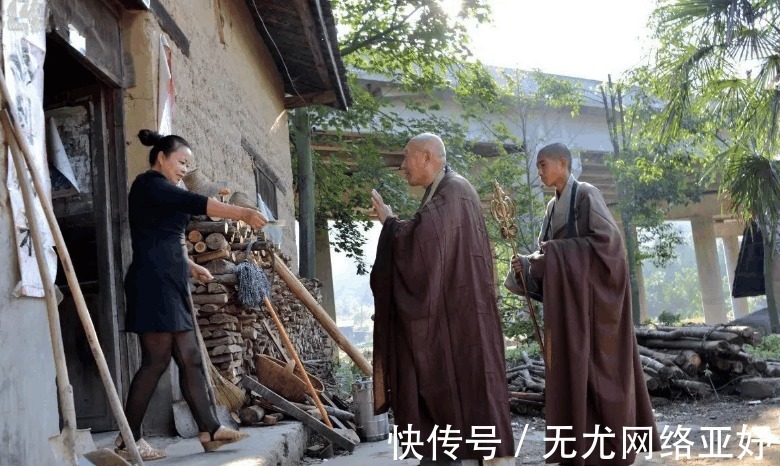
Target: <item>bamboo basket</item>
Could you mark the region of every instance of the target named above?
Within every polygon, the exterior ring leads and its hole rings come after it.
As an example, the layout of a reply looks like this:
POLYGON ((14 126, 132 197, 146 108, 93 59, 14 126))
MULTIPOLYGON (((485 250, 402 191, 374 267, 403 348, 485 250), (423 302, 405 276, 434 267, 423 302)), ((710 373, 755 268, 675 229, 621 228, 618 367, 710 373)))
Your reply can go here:
MULTIPOLYGON (((284 362, 269 356, 260 354, 255 357, 256 374, 259 382, 286 399, 290 401, 301 403, 305 403, 307 390, 305 382, 291 370, 287 368, 284 362)), ((324 387, 322 382, 316 377, 310 374, 308 375, 317 393, 322 393, 324 387)))

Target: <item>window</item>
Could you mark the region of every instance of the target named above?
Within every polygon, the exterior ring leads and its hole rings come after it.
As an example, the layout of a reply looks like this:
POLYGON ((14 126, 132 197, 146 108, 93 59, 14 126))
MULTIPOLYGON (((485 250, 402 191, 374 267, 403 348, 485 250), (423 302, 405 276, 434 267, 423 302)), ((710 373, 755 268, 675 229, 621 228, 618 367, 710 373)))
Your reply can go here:
POLYGON ((256 191, 260 196, 275 218, 278 219, 278 211, 276 186, 271 178, 259 167, 255 163, 255 169, 256 191))

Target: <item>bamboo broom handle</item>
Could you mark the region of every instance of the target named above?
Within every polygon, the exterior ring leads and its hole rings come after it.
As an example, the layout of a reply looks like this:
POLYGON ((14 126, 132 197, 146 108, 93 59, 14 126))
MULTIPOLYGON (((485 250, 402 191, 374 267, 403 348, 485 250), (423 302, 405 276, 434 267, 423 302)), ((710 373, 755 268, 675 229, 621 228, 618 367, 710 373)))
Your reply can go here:
MULTIPOLYGON (((60 407, 63 418, 63 431, 65 435, 65 445, 69 452, 68 462, 74 466, 78 463, 75 448, 76 413, 72 387, 69 381, 62 338, 58 308, 55 298, 54 282, 45 259, 42 240, 42 234, 40 230, 31 187, 24 171, 24 161, 12 137, 10 141, 12 158, 17 169, 17 177, 21 190, 29 228, 32 235, 33 245, 44 291, 44 297, 47 309, 49 328, 55 366, 60 407)), ((9 134, 10 129, 6 113, 4 109, 2 122, 5 133, 9 134)))
POLYGON ((273 261, 274 269, 293 292, 305 305, 310 312, 342 350, 343 349, 347 354, 356 364, 361 371, 367 376, 373 376, 373 367, 360 352, 339 329, 326 312, 298 279, 287 267, 282 260, 274 253, 273 261))
POLYGON ((306 384, 307 389, 322 417, 323 421, 331 430, 333 426, 316 392, 297 352, 289 338, 276 312, 267 297, 264 296, 264 303, 276 326, 283 340, 284 344, 288 349, 293 357, 296 364, 299 367, 302 374, 302 378, 306 384))
MULTIPOLYGON (((193 321, 194 332, 196 336, 202 360, 202 366, 204 374, 204 378, 206 383, 208 395, 210 399, 215 417, 216 415, 216 408, 217 402, 212 378, 210 372, 210 365, 212 364, 203 340, 194 306, 191 292, 188 289, 187 293, 190 310, 193 321)), ((187 257, 185 249, 185 257, 187 257)))
MULTIPOLYGON (((84 329, 113 413, 118 424, 123 439, 134 439, 122 407, 121 401, 118 395, 86 304, 65 242, 53 211, 50 200, 44 196, 43 184, 39 172, 35 170, 31 151, 10 105, 10 97, 3 73, 0 71, 0 91, 5 109, 2 113, 2 117, 6 135, 12 142, 11 146, 20 150, 31 175, 36 190, 48 223, 54 237, 56 247, 72 293, 80 320, 84 329)), ((137 448, 135 441, 126 441, 125 444, 135 464, 142 466, 144 463, 137 448)), ((24 170, 25 166, 17 166, 17 170, 24 170)))

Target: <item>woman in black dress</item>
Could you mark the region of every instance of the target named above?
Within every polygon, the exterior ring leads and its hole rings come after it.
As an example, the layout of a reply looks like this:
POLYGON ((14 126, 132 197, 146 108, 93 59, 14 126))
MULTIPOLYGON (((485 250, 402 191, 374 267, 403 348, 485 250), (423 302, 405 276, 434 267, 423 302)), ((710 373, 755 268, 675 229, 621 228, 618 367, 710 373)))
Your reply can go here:
MULTIPOLYGON (((149 156, 151 169, 136 178, 129 193, 129 215, 133 252, 133 258, 125 280, 127 302, 126 331, 137 333, 141 343, 142 363, 131 383, 125 410, 129 424, 144 460, 164 458, 164 451, 153 448, 141 438, 141 424, 150 400, 162 375, 173 357, 180 370, 180 387, 200 430, 199 439, 205 451, 211 451, 225 444, 240 440, 247 435, 220 425, 213 411, 208 397, 203 364, 190 309, 188 276, 192 276, 203 282, 214 279, 207 269, 188 260, 184 248, 184 233, 191 215, 203 215, 242 220, 255 229, 263 228, 267 220, 262 214, 252 209, 227 204, 182 189, 176 186, 186 174, 192 153, 187 141, 176 135, 163 136, 148 130, 142 130, 138 135, 143 145, 152 146, 149 156)), ((116 443, 118 453, 128 455, 121 434, 116 443)))

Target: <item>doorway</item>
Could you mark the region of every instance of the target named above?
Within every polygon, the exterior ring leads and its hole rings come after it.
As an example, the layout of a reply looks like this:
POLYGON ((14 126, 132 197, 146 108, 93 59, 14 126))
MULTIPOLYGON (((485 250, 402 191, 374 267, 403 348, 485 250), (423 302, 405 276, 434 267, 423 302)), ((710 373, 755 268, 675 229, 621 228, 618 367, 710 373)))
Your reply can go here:
MULTIPOLYGON (((117 167, 124 165, 123 151, 117 150, 117 89, 99 79, 85 64, 83 57, 56 35, 48 34, 44 71, 44 104, 49 150, 53 206, 113 379, 121 395, 118 313, 123 315, 122 262, 118 201, 124 194, 124 172, 118 173, 117 167), (55 152, 61 154, 55 160, 55 152)), ((78 428, 90 428, 95 432, 114 430, 116 426, 100 377, 63 271, 60 264, 55 282, 65 296, 59 307, 63 339, 70 381, 73 387, 78 428)))

